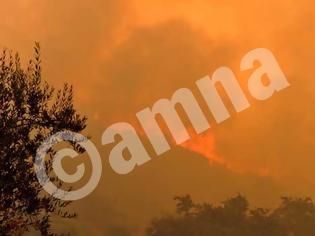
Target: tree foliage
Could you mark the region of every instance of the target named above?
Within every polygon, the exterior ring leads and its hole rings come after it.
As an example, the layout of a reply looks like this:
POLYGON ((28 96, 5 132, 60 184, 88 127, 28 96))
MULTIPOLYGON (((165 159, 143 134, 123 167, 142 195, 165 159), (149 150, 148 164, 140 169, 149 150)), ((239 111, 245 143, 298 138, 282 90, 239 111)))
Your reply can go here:
MULTIPOLYGON (((43 235, 48 235, 52 234, 50 230, 51 218, 54 214, 63 217, 73 217, 76 215, 68 213, 65 208, 70 202, 64 202, 44 194, 42 188, 38 182, 34 169, 33 163, 34 163, 37 149, 44 139, 53 134, 60 131, 67 130, 78 132, 85 128, 86 118, 77 114, 73 104, 73 93, 72 86, 65 84, 62 90, 56 91, 42 79, 40 52, 40 47, 37 42, 33 50, 35 50, 34 59, 30 60, 27 69, 22 69, 18 53, 14 56, 5 50, 2 53, 0 60, 0 182, 0 231, 1 235, 19 235, 26 231, 33 230, 37 230, 43 235)), ((48 171, 52 170, 51 159, 48 159, 47 164, 48 171)))
POLYGON ((176 209, 176 214, 168 215, 153 219, 146 232, 148 236, 172 236, 176 235, 185 236, 279 236, 310 236, 315 235, 315 206, 310 198, 291 198, 285 197, 281 198, 281 203, 276 209, 272 210, 259 208, 250 210, 248 202, 245 197, 238 195, 225 201, 220 206, 215 206, 209 203, 197 204, 192 201, 190 195, 180 197, 176 197, 177 202, 176 209))

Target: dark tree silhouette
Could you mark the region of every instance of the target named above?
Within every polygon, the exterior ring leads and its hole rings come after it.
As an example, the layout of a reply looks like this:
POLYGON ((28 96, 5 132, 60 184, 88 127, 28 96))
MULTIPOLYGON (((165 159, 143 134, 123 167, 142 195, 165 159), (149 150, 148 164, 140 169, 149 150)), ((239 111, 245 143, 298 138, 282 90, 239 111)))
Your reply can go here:
POLYGON ((207 203, 201 204, 197 204, 192 201, 189 195, 181 197, 176 197, 177 202, 175 215, 168 215, 153 219, 146 232, 148 236, 217 236, 310 236, 315 235, 315 206, 310 198, 282 198, 280 206, 273 210, 273 211, 261 208, 250 210, 247 200, 243 196, 239 195, 225 201, 220 206, 215 206, 207 203))
MULTIPOLYGON (((37 180, 33 165, 36 154, 36 150, 45 138, 59 131, 67 130, 78 132, 85 128, 86 118, 78 115, 75 110, 73 104, 73 96, 72 87, 66 84, 63 89, 55 92, 54 89, 42 80, 41 73, 40 48, 37 42, 34 47, 35 51, 34 59, 30 61, 27 70, 21 69, 20 60, 17 53, 13 58, 12 53, 8 53, 4 50, 0 59, 0 180, 0 235, 21 235, 23 232, 33 230, 38 231, 43 235, 52 235, 50 224, 51 216, 56 215, 63 217, 74 217, 75 215, 67 212, 65 208, 69 203, 61 201, 45 194, 37 180)), ((51 160, 48 160, 47 165, 48 171, 52 169, 51 160)), ((53 153, 51 149, 50 158, 53 153)))

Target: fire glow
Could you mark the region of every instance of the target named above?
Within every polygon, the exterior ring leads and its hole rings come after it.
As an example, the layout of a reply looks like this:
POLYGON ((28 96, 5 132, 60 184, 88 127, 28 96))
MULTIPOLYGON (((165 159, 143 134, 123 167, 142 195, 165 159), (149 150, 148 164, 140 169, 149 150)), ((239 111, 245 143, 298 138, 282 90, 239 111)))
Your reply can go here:
MULTIPOLYGON (((221 164, 225 164, 224 160, 215 154, 213 147, 214 139, 212 135, 208 137, 207 143, 203 141, 201 136, 193 142, 189 142, 191 137, 181 118, 176 110, 175 106, 180 105, 184 110, 195 132, 200 135, 210 129, 210 125, 193 93, 187 88, 180 88, 174 92, 170 99, 161 99, 154 103, 151 109, 148 107, 135 114, 139 121, 156 154, 160 155, 170 150, 171 146, 157 121, 157 115, 162 117, 176 144, 181 145, 206 156, 211 160, 221 164)), ((119 174, 128 174, 136 167, 144 164, 152 159, 140 139, 139 135, 134 127, 130 123, 124 122, 120 122, 112 125, 105 130, 102 137, 102 145, 115 144, 109 155, 109 162, 113 170, 119 174), (128 149, 129 156, 127 159, 124 155, 128 149), (120 137, 119 142, 116 136, 120 137)), ((287 80, 272 52, 267 49, 261 48, 257 48, 247 53, 242 59, 240 65, 240 71, 254 70, 248 80, 248 90, 251 96, 260 101, 269 99, 273 94, 286 88, 290 85, 287 80), (261 67, 254 68, 257 61, 261 67), (264 80, 266 75, 268 78, 267 84, 264 80)), ((219 67, 213 74, 211 78, 207 76, 196 81, 199 91, 205 101, 217 124, 229 119, 230 115, 217 90, 216 84, 219 83, 223 86, 235 110, 239 112, 249 108, 250 104, 235 76, 234 72, 229 67, 219 67)))

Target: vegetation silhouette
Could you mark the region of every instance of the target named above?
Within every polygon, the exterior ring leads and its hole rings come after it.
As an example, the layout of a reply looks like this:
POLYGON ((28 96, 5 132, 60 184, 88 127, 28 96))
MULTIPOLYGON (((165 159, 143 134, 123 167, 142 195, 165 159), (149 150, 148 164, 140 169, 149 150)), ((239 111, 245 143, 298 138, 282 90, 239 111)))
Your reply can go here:
POLYGON ((244 196, 238 195, 223 202, 218 206, 208 203, 199 204, 193 202, 190 195, 180 197, 176 197, 176 214, 171 214, 153 219, 146 231, 146 236, 241 236, 310 236, 315 235, 315 206, 310 198, 296 198, 282 197, 280 205, 273 210, 259 208, 251 210, 248 202, 244 196))
MULTIPOLYGON (((43 189, 37 180, 33 165, 37 149, 45 138, 60 131, 67 130, 79 132, 85 128, 86 118, 77 114, 73 104, 73 93, 72 86, 65 84, 63 89, 55 92, 54 88, 42 79, 41 70, 40 47, 36 42, 34 58, 30 61, 26 70, 22 69, 19 55, 12 56, 11 52, 3 51, 0 60, 0 158, 0 235, 21 235, 28 231, 37 231, 44 235, 53 235, 51 228, 52 216, 71 218, 77 214, 67 212, 65 208, 70 202, 65 202, 43 193, 43 189)), ((46 166, 47 172, 52 172, 52 156, 55 150, 49 150, 46 166)), ((53 179, 61 188, 62 182, 53 179)), ((83 152, 79 148, 72 144, 76 150, 83 152)))

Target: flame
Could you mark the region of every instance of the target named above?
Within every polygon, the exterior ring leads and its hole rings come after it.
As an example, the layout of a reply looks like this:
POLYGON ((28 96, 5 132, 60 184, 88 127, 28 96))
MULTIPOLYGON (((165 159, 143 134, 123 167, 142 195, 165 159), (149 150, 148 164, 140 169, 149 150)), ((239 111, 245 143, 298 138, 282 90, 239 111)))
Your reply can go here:
POLYGON ((227 166, 227 163, 225 159, 217 153, 215 146, 215 137, 213 133, 214 132, 208 131, 205 133, 201 134, 197 135, 197 134, 193 135, 191 139, 184 143, 179 146, 181 146, 192 151, 197 153, 200 154, 205 157, 209 160, 210 164, 214 163, 227 166))

